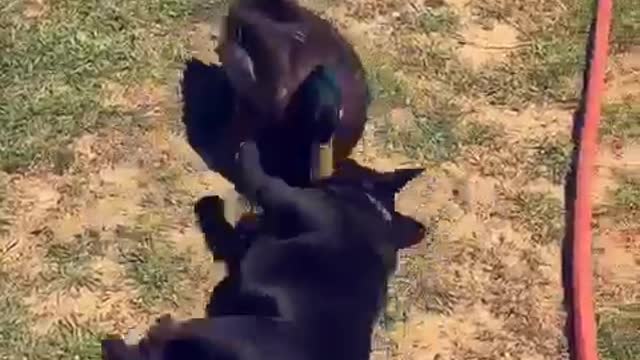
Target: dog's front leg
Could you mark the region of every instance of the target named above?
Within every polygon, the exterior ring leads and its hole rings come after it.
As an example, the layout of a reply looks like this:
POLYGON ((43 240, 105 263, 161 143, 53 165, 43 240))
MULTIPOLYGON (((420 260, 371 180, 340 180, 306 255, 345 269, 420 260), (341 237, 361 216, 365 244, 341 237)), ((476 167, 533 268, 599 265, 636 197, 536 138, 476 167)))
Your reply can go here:
POLYGON ((323 230, 328 228, 334 220, 327 202, 322 192, 314 191, 314 189, 307 189, 292 187, 281 179, 267 175, 262 168, 257 145, 253 142, 245 142, 241 147, 238 154, 239 170, 238 185, 239 191, 262 207, 267 218, 274 219, 284 219, 294 233, 323 230))
POLYGON ((250 244, 252 236, 242 236, 242 232, 232 226, 225 217, 224 210, 224 202, 219 196, 208 196, 200 199, 196 204, 194 208, 201 229, 205 237, 205 241, 215 260, 221 260, 226 262, 229 271, 238 267, 250 244))

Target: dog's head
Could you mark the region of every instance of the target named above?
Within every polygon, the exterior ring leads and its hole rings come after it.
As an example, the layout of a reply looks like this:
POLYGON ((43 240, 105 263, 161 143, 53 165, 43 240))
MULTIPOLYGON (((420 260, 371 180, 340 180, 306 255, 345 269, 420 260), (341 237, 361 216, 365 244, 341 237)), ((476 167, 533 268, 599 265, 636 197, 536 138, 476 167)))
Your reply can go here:
POLYGON ((394 204, 396 195, 405 185, 423 172, 425 168, 413 168, 399 169, 389 172, 380 172, 362 166, 348 158, 337 168, 332 179, 326 182, 328 187, 343 187, 342 194, 352 193, 351 197, 359 197, 363 201, 352 201, 350 205, 356 210, 356 216, 371 217, 371 221, 375 221, 374 217, 380 218, 390 225, 388 228, 391 235, 389 239, 396 249, 405 248, 419 243, 424 237, 426 230, 424 225, 410 217, 397 212, 394 204))
POLYGON ((281 227, 292 228, 292 233, 304 231, 333 231, 343 227, 338 224, 348 222, 347 228, 359 229, 363 236, 381 240, 392 245, 396 250, 416 244, 424 237, 425 227, 415 220, 396 211, 395 206, 395 195, 411 180, 423 172, 423 168, 403 169, 382 173, 359 165, 354 161, 347 161, 330 177, 316 183, 309 188, 295 190, 265 173, 260 163, 260 156, 256 143, 249 141, 241 146, 237 156, 240 176, 236 188, 248 198, 257 200, 259 193, 262 193, 262 201, 268 198, 272 204, 259 204, 268 208, 277 203, 281 209, 289 208, 288 217, 281 214, 270 214, 278 218, 285 218, 281 227), (264 187, 268 184, 278 184, 277 187, 264 187), (297 219, 289 217, 295 214, 297 219))

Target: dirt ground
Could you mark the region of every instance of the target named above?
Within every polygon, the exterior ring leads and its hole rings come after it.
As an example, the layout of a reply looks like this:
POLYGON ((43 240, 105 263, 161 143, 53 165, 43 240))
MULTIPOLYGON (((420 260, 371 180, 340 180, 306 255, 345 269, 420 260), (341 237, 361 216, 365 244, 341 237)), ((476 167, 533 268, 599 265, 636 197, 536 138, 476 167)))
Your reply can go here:
MULTIPOLYGON (((561 103, 530 104, 520 109, 494 105, 481 95, 463 94, 454 98, 464 111, 463 121, 501 129, 501 137, 492 145, 470 143, 454 159, 433 163, 399 150, 383 138, 390 127, 400 132, 436 88, 409 64, 394 71, 405 84, 412 103, 374 104, 367 132, 353 157, 370 166, 383 169, 426 163, 428 171, 407 186, 396 200, 401 211, 429 224, 430 233, 423 243, 403 253, 400 268, 391 289, 389 308, 377 332, 373 357, 424 360, 507 359, 540 360, 567 358, 567 346, 563 331, 565 317, 561 271, 563 185, 525 170, 529 139, 567 139, 570 135, 573 106, 561 103)), ((165 85, 143 84, 135 88, 108 87, 105 100, 124 108, 144 111, 144 120, 128 131, 106 128, 73 141, 71 167, 60 175, 46 170, 4 175, 7 221, 0 236, 0 255, 8 286, 19 286, 22 307, 30 321, 29 332, 43 337, 61 324, 98 334, 143 329, 165 311, 183 318, 203 315, 205 302, 214 283, 224 275, 221 267, 214 265, 195 223, 191 206, 204 194, 222 194, 233 187, 216 174, 210 172, 186 142, 181 129, 176 83, 165 85)), ((640 303, 640 226, 632 212, 624 225, 608 210, 622 175, 640 180, 640 142, 603 142, 597 165, 594 259, 598 310, 618 311, 619 306, 640 303)), ((430 2, 349 0, 342 2, 319 2, 311 5, 341 28, 368 64, 378 61, 381 48, 401 58, 413 48, 429 49, 434 39, 397 25, 430 6, 430 2)), ((459 61, 474 72, 505 61, 523 39, 512 23, 496 20, 489 26, 478 22, 467 1, 443 0, 460 18, 454 41, 445 41, 459 61)), ((608 80, 608 102, 640 102, 640 46, 612 58, 608 80)), ((209 36, 217 31, 212 21, 192 24, 190 52, 204 61, 215 61, 209 36)))

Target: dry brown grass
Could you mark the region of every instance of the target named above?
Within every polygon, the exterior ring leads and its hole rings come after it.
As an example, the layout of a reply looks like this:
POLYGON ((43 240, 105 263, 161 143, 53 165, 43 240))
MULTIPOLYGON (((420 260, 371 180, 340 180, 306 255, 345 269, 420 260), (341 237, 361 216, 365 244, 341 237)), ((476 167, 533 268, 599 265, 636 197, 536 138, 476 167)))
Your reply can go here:
MULTIPOLYGON (((577 8, 578 0, 498 1, 427 1, 419 2, 353 0, 317 5, 354 43, 367 65, 376 96, 365 138, 353 157, 385 171, 411 162, 428 165, 426 174, 409 185, 397 198, 400 210, 426 223, 433 230, 423 244, 403 253, 400 270, 392 285, 384 326, 376 330, 376 357, 412 359, 508 359, 540 360, 565 358, 559 242, 563 231, 562 177, 566 169, 572 104, 556 103, 575 93, 585 14, 577 8)), ((223 272, 213 265, 193 220, 191 205, 200 195, 227 192, 231 186, 205 168, 180 135, 178 100, 173 96, 175 83, 162 83, 158 78, 177 79, 177 71, 165 76, 128 84, 125 78, 108 79, 95 88, 103 105, 121 112, 141 115, 126 119, 129 125, 90 130, 86 135, 66 139, 70 144, 51 158, 53 166, 18 174, 0 174, 0 357, 9 359, 61 357, 98 358, 97 339, 106 332, 124 333, 167 311, 181 317, 202 315, 208 291, 223 272)), ((608 80, 612 95, 605 122, 602 155, 597 168, 605 185, 596 189, 601 208, 595 240, 597 293, 603 359, 637 359, 634 336, 637 314, 633 305, 640 302, 637 209, 636 180, 621 181, 619 169, 636 176, 639 162, 635 122, 637 101, 638 48, 631 46, 637 37, 637 15, 629 1, 617 1, 618 16, 613 36, 621 42, 608 80)), ((194 24, 190 52, 212 62, 209 24, 194 24)), ((32 1, 24 8, 29 21, 37 22, 52 10, 46 1, 32 1)), ((170 62, 176 53, 152 52, 170 62)))

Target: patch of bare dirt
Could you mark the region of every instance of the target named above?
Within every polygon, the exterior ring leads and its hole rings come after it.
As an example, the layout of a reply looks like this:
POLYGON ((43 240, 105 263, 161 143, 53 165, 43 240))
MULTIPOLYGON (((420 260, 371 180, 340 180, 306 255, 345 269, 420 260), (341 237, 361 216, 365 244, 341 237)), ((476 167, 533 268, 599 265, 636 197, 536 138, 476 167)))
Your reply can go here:
POLYGON ((10 177, 7 202, 12 214, 7 234, 1 238, 3 269, 21 277, 16 280, 25 286, 25 302, 33 320, 32 330, 39 335, 46 334, 61 322, 69 322, 110 332, 123 333, 140 324, 146 324, 164 312, 173 312, 179 317, 202 316, 211 288, 225 273, 219 265, 215 267, 193 218, 192 205, 201 195, 225 193, 231 185, 205 167, 184 139, 169 130, 167 113, 163 113, 166 89, 155 86, 127 89, 108 85, 113 105, 134 111, 152 109, 153 125, 150 130, 137 129, 128 133, 109 129, 77 139, 70 147, 74 155, 74 162, 63 176, 56 176, 42 172, 10 177), (136 286, 118 259, 118 248, 124 240, 119 234, 122 229, 132 229, 143 227, 174 244, 176 254, 186 255, 187 266, 195 275, 188 277, 182 285, 189 293, 177 304, 160 304, 150 308, 139 304, 136 286), (70 289, 51 285, 65 282, 64 275, 53 272, 55 267, 47 256, 52 245, 76 244, 87 231, 97 231, 101 243, 107 248, 105 254, 95 256, 89 260, 87 275, 94 279, 91 286, 70 289))
POLYGON ((190 170, 185 149, 178 147, 179 151, 171 151, 172 135, 165 134, 165 147, 152 140, 154 135, 138 136, 134 143, 145 151, 126 150, 130 156, 111 163, 99 157, 101 136, 89 136, 79 139, 75 145, 77 159, 92 158, 92 161, 74 165, 73 172, 53 181, 39 174, 13 179, 11 202, 14 216, 8 237, 19 243, 3 256, 3 265, 21 274, 25 279, 36 283, 26 301, 35 320, 34 329, 38 334, 46 333, 56 324, 69 318, 80 324, 97 323, 103 330, 122 332, 140 323, 149 321, 161 311, 176 311, 186 317, 202 315, 212 284, 223 275, 223 269, 214 265, 193 218, 192 205, 198 197, 210 193, 222 193, 230 186, 214 173, 190 170), (177 252, 189 254, 189 266, 199 271, 208 280, 187 286, 193 294, 193 305, 177 304, 176 308, 143 309, 133 302, 136 292, 127 278, 123 266, 109 257, 98 257, 92 260, 91 271, 99 284, 95 289, 81 289, 70 293, 66 290, 47 290, 47 286, 39 280, 50 271, 45 255, 51 244, 75 242, 74 237, 92 228, 100 233, 100 239, 110 248, 119 246, 118 228, 138 226, 142 216, 147 222, 143 226, 156 226, 148 221, 159 223, 157 230, 174 244, 177 252), (164 200, 160 209, 144 205, 145 195, 150 192, 164 200), (86 188, 62 192, 56 191, 59 183, 77 184, 86 188), (165 183, 153 179, 173 170, 173 165, 181 168, 165 183), (75 206, 59 207, 72 202, 75 206), (167 154, 163 151, 169 151, 169 159, 163 159, 167 154), (185 202, 175 195, 186 197, 185 202), (84 182, 74 182, 82 177, 84 182), (156 219, 151 218, 159 212, 156 219))
POLYGON ((117 108, 124 111, 138 111, 144 109, 148 109, 157 108, 167 97, 167 89, 158 85, 149 83, 140 85, 133 87, 126 87, 114 82, 108 82, 102 85, 103 97, 103 101, 106 106, 117 108))
POLYGON ((457 169, 434 175, 428 175, 411 183, 398 198, 399 208, 428 224, 432 232, 421 251, 422 257, 415 260, 420 265, 415 282, 417 299, 406 323, 399 324, 392 336, 399 345, 401 358, 423 359, 472 359, 489 358, 494 359, 525 358, 555 359, 566 350, 560 330, 564 319, 561 309, 560 249, 556 244, 538 246, 516 231, 500 211, 496 180, 457 169))
POLYGON ((472 69, 479 69, 483 66, 503 62, 511 52, 521 44, 519 40, 520 32, 510 24, 499 21, 495 21, 489 24, 479 22, 474 15, 471 6, 471 2, 466 0, 449 0, 445 3, 452 7, 460 17, 460 25, 461 29, 455 34, 456 39, 461 45, 457 50, 457 54, 461 61, 471 66, 472 69))
POLYGON ((623 231, 605 230, 594 236, 594 244, 595 262, 594 271, 596 275, 595 290, 598 297, 598 303, 601 308, 614 307, 618 305, 640 303, 640 288, 637 284, 637 280, 640 276, 640 232, 636 230, 623 231))
POLYGON ((463 45, 458 49, 458 56, 466 63, 476 70, 484 66, 505 61, 512 50, 518 47, 519 43, 518 38, 519 32, 508 24, 502 23, 496 23, 489 30, 484 26, 477 24, 467 24, 463 30, 459 33, 460 41, 463 45))
POLYGON ((30 20, 32 19, 36 19, 40 18, 46 14, 48 9, 48 3, 44 0, 32 0, 28 1, 25 1, 23 14, 26 18, 30 20))
POLYGON ((508 136, 513 139, 523 139, 535 137, 549 137, 553 134, 562 134, 569 135, 571 131, 573 116, 573 109, 550 106, 531 106, 519 111, 484 105, 478 103, 472 102, 468 105, 470 112, 468 119, 487 124, 498 124, 506 131, 508 136))
POLYGON ((624 146, 622 149, 614 151, 606 147, 600 147, 596 164, 597 168, 605 168, 614 169, 620 171, 634 171, 640 169, 640 144, 635 144, 631 143, 624 146))
POLYGON ((607 83, 606 100, 609 102, 637 102, 640 98, 640 45, 625 53, 612 58, 610 66, 610 70, 607 77, 607 83))

